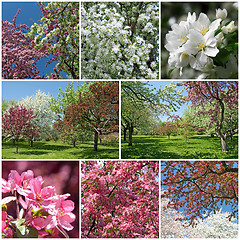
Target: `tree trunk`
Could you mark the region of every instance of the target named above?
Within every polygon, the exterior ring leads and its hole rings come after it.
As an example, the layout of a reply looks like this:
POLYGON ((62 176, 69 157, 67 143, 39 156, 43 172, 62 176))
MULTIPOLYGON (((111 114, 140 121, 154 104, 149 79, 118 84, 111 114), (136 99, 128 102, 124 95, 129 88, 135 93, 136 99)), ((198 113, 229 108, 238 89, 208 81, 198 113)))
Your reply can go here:
POLYGON ((18 139, 16 139, 16 154, 18 154, 18 139))
POLYGON ((129 137, 128 146, 132 146, 132 138, 133 132, 133 128, 132 124, 129 128, 129 137))
POLYGON ((73 146, 76 147, 76 139, 73 139, 72 143, 73 141, 73 146))
POLYGON ((222 151, 225 152, 227 151, 227 145, 226 138, 224 136, 220 136, 222 137, 219 139, 221 139, 222 151))
POLYGON ((94 151, 97 151, 98 137, 98 132, 96 131, 94 131, 94 151))
POLYGON ((123 141, 126 141, 127 137, 127 128, 124 128, 123 130, 124 136, 123 141))
POLYGON ((30 143, 30 147, 33 147, 33 140, 31 138, 30 143))
POLYGON ((15 144, 16 140, 14 138, 12 142, 13 144, 14 147, 16 143, 15 144))
POLYGON ((168 139, 170 139, 170 135, 168 135, 168 139))

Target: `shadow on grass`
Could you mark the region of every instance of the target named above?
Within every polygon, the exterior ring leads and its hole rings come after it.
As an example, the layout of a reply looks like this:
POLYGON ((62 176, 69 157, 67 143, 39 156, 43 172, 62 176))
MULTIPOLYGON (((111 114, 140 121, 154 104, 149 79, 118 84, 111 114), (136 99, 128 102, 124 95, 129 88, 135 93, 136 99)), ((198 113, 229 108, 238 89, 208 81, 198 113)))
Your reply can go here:
POLYGON ((87 149, 86 148, 82 149, 83 150, 79 153, 72 153, 77 156, 78 159, 82 158, 83 159, 118 159, 119 157, 119 149, 117 148, 110 148, 106 149, 98 148, 97 152, 96 150, 95 152, 92 147, 87 149))
POLYGON ((122 142, 122 150, 121 154, 123 159, 182 159, 219 159, 224 158, 234 159, 238 158, 238 138, 236 135, 233 140, 233 141, 228 143, 228 149, 229 151, 225 153, 221 151, 221 144, 219 139, 215 137, 205 136, 200 135, 198 136, 194 136, 188 139, 188 142, 185 144, 184 138, 180 136, 168 138, 162 137, 136 136, 133 137, 133 147, 127 146, 126 142, 122 142))

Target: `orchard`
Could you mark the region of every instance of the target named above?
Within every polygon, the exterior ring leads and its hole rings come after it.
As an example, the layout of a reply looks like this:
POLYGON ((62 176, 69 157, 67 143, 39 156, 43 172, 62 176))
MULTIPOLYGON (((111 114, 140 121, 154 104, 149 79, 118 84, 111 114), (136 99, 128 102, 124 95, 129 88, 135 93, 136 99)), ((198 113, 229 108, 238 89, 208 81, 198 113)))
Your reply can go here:
POLYGON ((154 82, 122 82, 121 98, 122 106, 121 112, 122 126, 122 158, 161 159, 208 159, 237 158, 238 154, 238 146, 237 142, 238 136, 238 81, 212 81, 154 82), (144 148, 147 144, 148 148, 144 148))
MULTIPOLYGON (((3 153, 3 158, 59 158, 79 158, 83 159, 92 158, 118 158, 118 148, 119 108, 119 86, 118 82, 111 81, 105 82, 87 82, 83 83, 69 82, 65 89, 57 89, 57 83, 52 85, 56 88, 58 94, 54 97, 38 89, 34 95, 25 97, 21 100, 5 100, 5 105, 3 109, 2 125, 3 153)), ((62 86, 66 85, 63 81, 62 86)), ((38 87, 37 81, 35 86, 38 87)))

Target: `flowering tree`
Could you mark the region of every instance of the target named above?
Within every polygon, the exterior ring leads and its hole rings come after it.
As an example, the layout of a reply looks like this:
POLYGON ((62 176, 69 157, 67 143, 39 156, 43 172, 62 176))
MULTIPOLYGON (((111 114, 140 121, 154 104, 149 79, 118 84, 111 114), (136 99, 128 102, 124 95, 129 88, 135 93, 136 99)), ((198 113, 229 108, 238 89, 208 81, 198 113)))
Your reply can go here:
POLYGON ((132 79, 147 78, 153 79, 158 78, 159 58, 158 60, 159 45, 158 35, 159 23, 159 2, 119 2, 99 3, 83 2, 81 12, 81 73, 83 79, 116 79, 123 78, 132 79))
POLYGON ((73 104, 68 107, 65 112, 64 120, 68 125, 72 127, 76 127, 80 126, 83 128, 93 131, 94 135, 94 149, 96 152, 99 136, 99 135, 108 133, 114 131, 118 131, 118 124, 119 115, 118 117, 119 105, 119 87, 118 82, 108 81, 110 82, 97 82, 90 84, 88 90, 84 93, 79 92, 79 99, 77 104, 73 104))
POLYGON ((3 219, 2 232, 4 237, 30 238, 43 237, 58 237, 58 233, 68 238, 68 236, 65 230, 69 231, 73 229, 71 223, 75 221, 75 216, 72 212, 74 208, 74 202, 70 200, 65 200, 71 195, 69 194, 57 195, 54 186, 49 186, 42 188, 43 180, 41 176, 35 177, 33 171, 28 170, 20 175, 16 170, 11 170, 8 176, 8 180, 2 179, 2 192, 7 193, 11 192, 13 196, 9 196, 3 199, 3 219), (16 201, 16 219, 7 212, 7 204, 13 201, 16 201))
POLYGON ((14 107, 12 107, 6 112, 2 118, 2 127, 3 133, 7 134, 10 137, 16 142, 16 153, 18 153, 18 142, 20 138, 21 137, 25 137, 29 138, 30 137, 32 138, 39 133, 39 129, 37 125, 35 125, 31 122, 34 117, 35 119, 35 116, 32 109, 27 109, 23 106, 22 105, 18 105, 14 107))
POLYGON ((142 161, 109 161, 101 162, 87 161, 82 163, 81 173, 82 172, 81 186, 82 188, 82 225, 82 238, 130 238, 134 237, 143 238, 159 238, 159 189, 159 185, 157 180, 159 176, 159 166, 158 162, 142 161))
MULTIPOLYGON (((56 113, 52 110, 52 108, 50 104, 51 97, 45 93, 38 90, 34 96, 28 97, 27 97, 18 103, 29 109, 32 109, 35 116, 31 121, 33 125, 34 125, 38 126, 39 130, 40 138, 41 136, 43 137, 51 134, 51 129, 49 129, 49 126, 51 126, 53 121, 56 117, 56 113)), ((32 145, 33 138, 31 141, 31 147, 32 145)))
POLYGON ((229 219, 230 212, 223 212, 220 210, 216 212, 212 212, 208 215, 206 219, 196 219, 193 226, 188 226, 187 221, 183 221, 184 217, 183 214, 174 209, 174 204, 171 204, 170 200, 166 198, 161 198, 161 209, 162 207, 161 216, 161 237, 164 238, 237 238, 238 234, 238 224, 236 223, 234 218, 230 220, 229 219))
POLYGON ((185 144, 186 144, 189 137, 189 136, 193 135, 193 133, 195 129, 194 130, 194 125, 190 123, 186 122, 185 122, 181 124, 180 127, 181 130, 180 130, 185 139, 185 144))
POLYGON ((147 119, 154 119, 150 117, 152 116, 162 114, 169 114, 173 111, 177 109, 181 104, 183 99, 182 92, 177 89, 175 84, 171 83, 165 86, 164 89, 159 88, 158 90, 154 89, 151 89, 149 84, 138 81, 133 82, 127 81, 121 83, 122 93, 121 92, 122 109, 121 113, 122 119, 122 125, 125 129, 129 131, 129 146, 133 145, 132 144, 132 136, 134 128, 140 125, 140 127, 144 125, 144 122, 148 123, 147 119))
POLYGON ((20 79, 31 78, 35 79, 40 78, 39 73, 36 66, 36 61, 44 56, 45 56, 46 51, 40 51, 35 48, 35 44, 32 37, 24 36, 28 28, 25 24, 16 25, 16 18, 20 11, 20 8, 11 23, 7 21, 2 21, 2 78, 7 79, 20 79))
POLYGON ((227 139, 231 137, 238 132, 238 119, 237 115, 238 111, 238 81, 201 81, 189 81, 184 83, 186 87, 187 94, 186 100, 191 101, 193 105, 199 105, 203 106, 202 112, 198 112, 195 114, 207 114, 211 117, 209 123, 211 125, 215 128, 215 132, 218 138, 220 138, 222 146, 222 151, 227 151, 227 139), (204 110, 204 103, 211 101, 211 105, 210 109, 204 110))
POLYGON ((170 53, 168 61, 170 67, 169 76, 175 68, 180 69, 180 76, 182 73, 182 69, 190 65, 191 68, 200 72, 202 74, 197 78, 237 78, 238 74, 237 62, 238 48, 237 33, 235 32, 237 28, 234 24, 234 21, 230 21, 226 19, 227 15, 227 9, 216 9, 216 20, 210 21, 207 15, 201 12, 197 20, 196 13, 188 13, 187 21, 182 21, 178 24, 176 23, 172 25, 172 30, 166 36, 167 43, 165 47, 170 53))
POLYGON ((176 208, 183 207, 184 209, 185 219, 190 220, 189 224, 194 224, 194 220, 198 217, 205 218, 209 215, 211 211, 218 211, 220 207, 219 205, 230 205, 232 209, 232 212, 229 216, 229 220, 238 212, 238 172, 237 161, 196 161, 192 162, 188 161, 167 161, 163 162, 162 171, 162 185, 166 187, 163 197, 169 197, 175 206, 176 208))
POLYGON ((178 129, 178 126, 170 122, 168 122, 163 125, 165 126, 161 126, 161 133, 168 136, 168 139, 170 139, 170 136, 175 133, 177 133, 178 129))
POLYGON ((69 78, 75 79, 79 79, 79 2, 53 2, 45 4, 43 1, 40 5, 43 16, 41 19, 41 24, 34 23, 31 27, 31 31, 25 35, 30 37, 35 38, 36 49, 38 49, 42 52, 47 52, 49 56, 53 55, 53 57, 49 60, 47 64, 57 60, 56 68, 52 69, 55 71, 48 77, 51 78, 61 78, 60 71, 63 71, 67 73, 69 78))

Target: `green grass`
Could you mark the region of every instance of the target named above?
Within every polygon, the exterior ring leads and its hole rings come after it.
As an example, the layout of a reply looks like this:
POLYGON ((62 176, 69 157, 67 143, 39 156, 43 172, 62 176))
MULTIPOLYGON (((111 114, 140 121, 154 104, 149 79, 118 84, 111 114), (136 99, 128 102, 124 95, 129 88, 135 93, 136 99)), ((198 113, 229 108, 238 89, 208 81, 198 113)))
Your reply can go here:
POLYGON ((28 142, 24 141, 19 141, 19 153, 15 154, 16 148, 11 141, 9 142, 3 142, 2 147, 2 158, 5 159, 119 159, 119 147, 118 143, 110 146, 98 144, 98 150, 96 151, 93 150, 93 142, 90 141, 83 144, 78 143, 75 149, 72 145, 64 143, 60 141, 56 142, 52 141, 40 142, 34 142, 32 147, 29 146, 28 142))
POLYGON ((133 147, 128 146, 128 143, 122 141, 122 149, 121 154, 123 159, 238 159, 238 136, 234 136, 232 142, 228 142, 228 152, 222 152, 220 139, 216 137, 212 138, 206 135, 194 136, 191 137, 186 144, 183 136, 173 136, 169 139, 166 137, 155 137, 143 135, 139 136, 133 136, 133 147))

